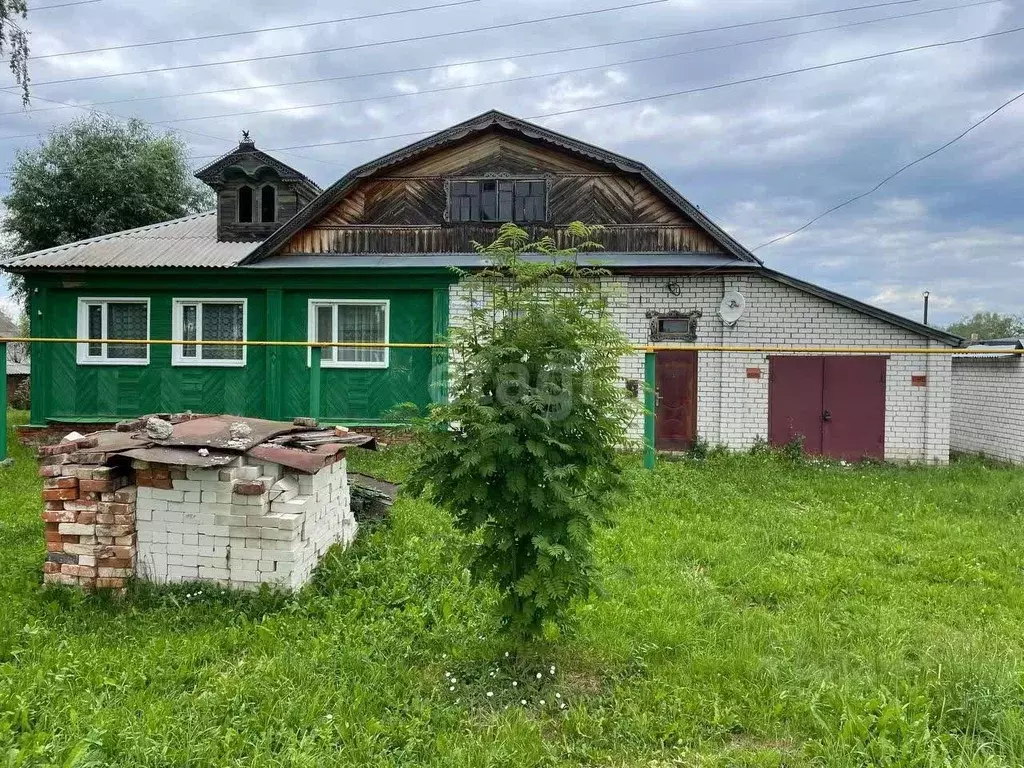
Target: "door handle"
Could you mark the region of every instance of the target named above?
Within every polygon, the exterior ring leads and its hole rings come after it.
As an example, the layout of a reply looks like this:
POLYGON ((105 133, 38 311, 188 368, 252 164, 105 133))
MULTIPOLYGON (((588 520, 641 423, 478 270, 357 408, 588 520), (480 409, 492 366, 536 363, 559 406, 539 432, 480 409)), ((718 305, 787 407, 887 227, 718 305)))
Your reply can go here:
POLYGON ((830 410, 825 410, 822 415, 822 417, 823 421, 828 422, 832 420, 832 414, 830 410))

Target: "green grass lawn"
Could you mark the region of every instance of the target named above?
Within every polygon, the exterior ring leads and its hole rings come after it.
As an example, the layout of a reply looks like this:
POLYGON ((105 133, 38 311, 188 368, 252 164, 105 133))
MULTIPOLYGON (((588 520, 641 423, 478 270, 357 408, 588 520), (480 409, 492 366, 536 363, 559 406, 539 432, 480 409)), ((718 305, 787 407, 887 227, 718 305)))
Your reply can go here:
MULTIPOLYGON (((470 586, 456 556, 462 543, 443 513, 417 499, 400 500, 388 525, 363 530, 355 547, 328 559, 311 587, 296 596, 231 597, 212 589, 139 590, 116 602, 40 587, 43 542, 35 464, 29 451, 15 446, 16 464, 0 474, 0 766, 415 766, 966 765, 1024 765, 1024 473, 967 461, 946 469, 796 465, 776 456, 714 456, 702 462, 663 463, 650 475, 630 461, 631 490, 614 529, 600 538, 604 594, 579 607, 577 628, 512 664, 494 626, 489 593, 470 586)), ((409 449, 354 456, 353 464, 400 479, 409 449)))

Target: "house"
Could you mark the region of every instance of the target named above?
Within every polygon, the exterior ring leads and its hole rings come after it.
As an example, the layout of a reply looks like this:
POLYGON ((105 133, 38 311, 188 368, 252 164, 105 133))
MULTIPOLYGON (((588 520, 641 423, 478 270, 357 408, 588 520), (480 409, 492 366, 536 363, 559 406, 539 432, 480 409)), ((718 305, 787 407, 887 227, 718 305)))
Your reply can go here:
MULTIPOLYGON (((470 243, 492 239, 497 224, 512 219, 533 233, 567 242, 565 225, 575 220, 605 225, 599 257, 621 292, 614 309, 622 328, 636 344, 778 345, 940 349, 957 346, 962 339, 772 270, 644 164, 493 110, 356 168, 325 190, 246 140, 195 175, 218 192, 218 210, 9 259, 4 268, 25 275, 32 300, 33 336, 124 339, 173 339, 196 343, 176 346, 93 343, 36 346, 31 423, 106 421, 153 411, 228 413, 282 420, 306 412, 309 397, 308 348, 204 346, 204 339, 435 343, 465 314, 466 302, 451 266, 474 268, 484 264, 470 243), (717 314, 725 296, 747 305, 739 321, 727 322, 717 314)), ((657 447, 683 450, 697 438, 742 449, 764 440, 779 444, 801 437, 809 451, 840 457, 945 462, 949 451, 951 365, 949 355, 884 354, 842 355, 688 352, 657 353, 657 447)), ((324 349, 321 412, 325 419, 366 426, 387 424, 395 404, 430 402, 432 373, 445 358, 435 350, 402 348, 324 349)), ((622 361, 624 387, 644 380, 642 351, 622 361)))
POLYGON ((970 354, 954 355, 952 362, 951 450, 958 453, 983 455, 1001 461, 1024 464, 1024 354, 1024 339, 1011 338, 973 342, 968 348, 970 354))
MULTIPOLYGON (((20 344, 8 344, 6 351, 6 383, 7 403, 21 407, 19 394, 30 375, 30 363, 26 349, 20 344)), ((12 338, 19 337, 21 333, 14 323, 0 312, 0 338, 12 338)))

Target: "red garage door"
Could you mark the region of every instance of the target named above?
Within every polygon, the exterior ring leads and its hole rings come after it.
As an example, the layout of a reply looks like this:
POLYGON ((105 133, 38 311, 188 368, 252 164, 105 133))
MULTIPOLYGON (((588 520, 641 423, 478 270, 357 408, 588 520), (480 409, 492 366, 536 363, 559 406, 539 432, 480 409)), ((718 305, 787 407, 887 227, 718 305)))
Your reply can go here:
POLYGON ((884 458, 886 357, 865 356, 805 357, 797 356, 770 357, 769 410, 769 443, 780 447, 802 436, 806 452, 842 459, 884 458))

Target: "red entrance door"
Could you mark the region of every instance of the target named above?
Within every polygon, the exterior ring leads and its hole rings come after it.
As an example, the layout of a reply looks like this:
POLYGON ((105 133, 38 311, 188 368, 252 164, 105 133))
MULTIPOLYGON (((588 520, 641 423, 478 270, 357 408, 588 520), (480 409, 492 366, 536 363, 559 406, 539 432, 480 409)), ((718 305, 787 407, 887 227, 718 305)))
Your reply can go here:
POLYGON ((806 452, 842 459, 884 458, 886 357, 864 356, 808 357, 780 356, 770 358, 769 411, 769 443, 780 446, 802 437, 806 452))
POLYGON ((655 446, 657 450, 680 451, 689 449, 696 438, 697 372, 697 353, 690 351, 665 351, 656 353, 655 379, 656 383, 656 425, 655 446))

